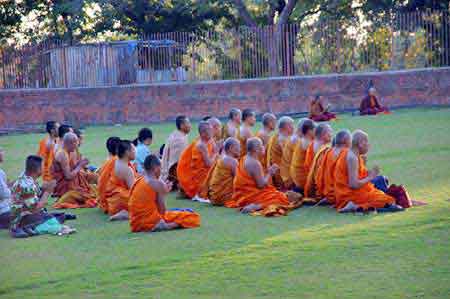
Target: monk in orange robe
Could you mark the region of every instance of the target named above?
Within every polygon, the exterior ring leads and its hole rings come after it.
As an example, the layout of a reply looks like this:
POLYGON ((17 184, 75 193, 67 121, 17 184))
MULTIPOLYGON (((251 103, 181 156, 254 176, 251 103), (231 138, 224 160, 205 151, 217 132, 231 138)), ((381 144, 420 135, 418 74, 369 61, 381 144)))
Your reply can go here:
POLYGON ((370 87, 368 91, 368 95, 361 101, 360 108, 360 115, 375 115, 379 113, 389 113, 389 109, 380 105, 376 97, 376 91, 374 87, 370 87))
POLYGON ((335 114, 328 111, 329 110, 329 106, 325 105, 320 95, 317 95, 310 105, 310 111, 309 118, 316 122, 318 122, 329 121, 336 118, 335 114))
POLYGON ((295 185, 294 190, 298 192, 303 193, 308 173, 304 165, 306 154, 307 149, 312 142, 314 138, 315 123, 309 119, 304 119, 299 122, 298 127, 301 131, 301 135, 294 148, 290 168, 290 174, 294 184, 295 185))
POLYGON ((213 141, 214 141, 216 145, 215 146, 220 154, 222 150, 224 140, 222 137, 222 126, 221 122, 218 118, 214 117, 210 117, 207 121, 210 125, 212 129, 213 141))
POLYGON ((229 113, 228 119, 227 123, 223 126, 222 131, 222 139, 225 140, 230 137, 232 137, 236 138, 238 133, 239 127, 240 127, 242 114, 241 110, 236 108, 232 108, 229 113))
POLYGON ((50 168, 53 162, 55 154, 55 147, 58 141, 58 135, 59 123, 54 121, 48 121, 46 124, 46 132, 49 134, 39 142, 39 149, 37 155, 41 157, 43 161, 42 170, 42 178, 45 183, 52 180, 50 172, 50 168))
POLYGON ((362 156, 368 154, 369 144, 368 135, 360 130, 356 130, 352 136, 352 145, 351 149, 344 149, 342 154, 338 159, 336 163, 335 174, 335 183, 336 209, 340 212, 354 211, 359 209, 366 211, 370 209, 387 208, 397 210, 404 210, 395 204, 395 198, 392 197, 377 189, 371 182, 380 172, 379 168, 375 166, 372 170, 367 170, 362 156))
POLYGON ((295 133, 288 140, 285 144, 283 148, 282 158, 280 168, 280 174, 282 178, 283 183, 287 190, 291 190, 295 187, 293 179, 291 173, 292 158, 298 142, 302 136, 301 124, 307 119, 301 119, 295 133))
POLYGON ((336 201, 335 200, 335 194, 334 190, 335 180, 335 171, 336 163, 340 156, 343 155, 345 149, 349 149, 351 146, 351 133, 347 130, 340 130, 336 135, 333 141, 333 147, 326 153, 320 166, 317 172, 316 180, 317 194, 324 198, 324 203, 326 203, 334 206, 336 201))
MULTIPOLYGON (((266 163, 267 167, 274 165, 281 166, 282 162, 283 149, 285 145, 289 140, 293 133, 294 129, 294 122, 292 118, 285 116, 280 118, 278 126, 278 132, 270 138, 266 151, 266 157, 267 155, 266 163)), ((289 186, 285 186, 280 171, 273 175, 272 180, 274 186, 279 190, 284 190, 289 186)), ((287 171, 287 165, 283 172, 286 173, 287 171)), ((289 176, 286 178, 289 179, 289 176)))
POLYGON ((199 123, 198 131, 200 136, 185 149, 181 155, 177 168, 177 176, 179 180, 180 187, 186 196, 191 199, 197 195, 202 185, 208 174, 209 169, 211 168, 216 158, 218 150, 214 141, 210 124, 206 120, 199 123))
POLYGON ((199 193, 199 197, 207 199, 214 205, 221 206, 225 205, 232 199, 233 189, 233 182, 238 164, 238 159, 240 156, 240 143, 236 138, 230 137, 226 139, 224 146, 224 154, 218 158, 210 170, 206 179, 199 193))
POLYGON ((60 199, 52 206, 57 209, 74 208, 80 208, 87 207, 91 208, 96 206, 96 199, 97 195, 94 187, 90 185, 86 178, 82 175, 81 171, 88 165, 89 161, 86 159, 82 159, 77 162, 77 164, 74 164, 70 157, 77 150, 78 142, 77 136, 73 133, 69 132, 64 135, 62 146, 55 155, 55 158, 51 167, 51 174, 53 179, 56 180, 56 186, 53 194, 60 199))
MULTIPOLYGON (((71 157, 74 161, 74 164, 78 163, 79 160, 83 159, 83 157, 80 151, 80 147, 82 146, 84 140, 84 136, 83 132, 79 129, 74 129, 74 133, 77 135, 78 139, 78 146, 76 151, 72 154, 71 153, 71 157)), ((97 184, 98 182, 99 174, 96 172, 89 170, 86 166, 81 172, 84 177, 85 175, 85 177, 89 183, 90 184, 97 184)))
POLYGON ((258 211, 258 215, 271 216, 287 215, 288 211, 301 205, 301 201, 297 198, 290 200, 286 194, 277 190, 270 183, 272 175, 278 171, 278 166, 274 164, 268 168, 268 172, 264 173, 263 169, 259 161, 259 157, 264 150, 262 142, 259 138, 255 137, 247 140, 247 154, 239 163, 233 185, 233 193, 232 200, 225 205, 228 207, 241 208, 241 212, 246 213, 252 213, 258 211))
POLYGON ((315 129, 314 136, 314 140, 308 147, 306 153, 304 165, 306 171, 309 175, 315 156, 320 149, 325 146, 331 141, 332 137, 332 127, 327 124, 319 124, 315 129), (321 138, 317 136, 323 136, 321 138))
POLYGON ((255 136, 261 139, 263 143, 264 147, 268 148, 267 147, 268 144, 273 132, 275 131, 277 124, 277 119, 275 115, 271 113, 264 113, 262 117, 262 128, 257 132, 255 136))
POLYGON ((194 228, 200 226, 200 215, 188 209, 172 211, 167 209, 165 203, 165 197, 170 191, 172 187, 170 181, 165 182, 160 179, 161 169, 161 162, 157 156, 152 154, 147 156, 144 162, 144 176, 137 179, 131 190, 129 205, 130 227, 132 232, 151 232, 175 229, 178 228, 194 228))
POLYGON ((250 109, 244 109, 242 115, 242 124, 239 129, 237 135, 237 139, 240 141, 241 145, 241 154, 240 158, 244 157, 246 153, 246 143, 247 139, 253 137, 252 127, 255 125, 256 121, 256 115, 254 111, 250 109))
POLYGON ((136 149, 130 140, 121 140, 118 147, 117 155, 117 159, 115 159, 113 169, 111 172, 109 179, 106 185, 104 195, 111 221, 118 220, 124 220, 128 219, 128 204, 130 196, 130 190, 134 183, 138 175, 132 163, 136 156, 136 149))
POLYGON ((119 137, 111 137, 107 139, 106 145, 108 153, 108 159, 104 163, 98 170, 99 177, 97 186, 98 196, 97 200, 98 206, 104 213, 108 213, 108 207, 107 202, 105 196, 105 190, 112 173, 114 169, 115 162, 117 158, 118 147, 121 141, 119 137))

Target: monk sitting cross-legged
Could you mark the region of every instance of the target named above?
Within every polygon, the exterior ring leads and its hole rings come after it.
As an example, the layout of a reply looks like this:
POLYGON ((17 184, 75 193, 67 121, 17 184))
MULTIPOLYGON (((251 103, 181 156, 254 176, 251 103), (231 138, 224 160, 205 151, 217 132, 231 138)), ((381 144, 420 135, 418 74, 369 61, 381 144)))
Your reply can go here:
POLYGON ((292 209, 300 206, 301 202, 299 197, 292 196, 290 201, 287 195, 275 189, 270 183, 271 178, 278 170, 278 166, 274 164, 268 168, 268 172, 265 174, 259 161, 259 157, 264 150, 262 142, 259 138, 255 137, 247 140, 247 154, 239 163, 233 185, 233 193, 232 200, 225 205, 229 207, 241 208, 241 212, 248 213, 259 211, 257 214, 267 216, 277 216, 286 215, 292 209))
POLYGON ((207 121, 210 125, 212 130, 213 141, 214 141, 216 145, 215 146, 219 153, 222 149, 223 143, 224 140, 222 138, 222 126, 221 122, 218 118, 214 117, 210 117, 207 121))
POLYGON ((336 135, 333 140, 333 145, 331 149, 327 151, 323 158, 318 170, 316 174, 315 181, 317 190, 316 194, 323 198, 323 203, 334 205, 335 203, 335 194, 334 189, 335 179, 334 175, 336 164, 337 159, 343 154, 345 149, 351 148, 351 133, 347 130, 340 130, 336 135))
POLYGON ((242 113, 242 124, 238 130, 237 137, 241 144, 241 149, 240 158, 244 157, 246 153, 246 143, 247 139, 253 137, 252 128, 255 125, 256 121, 256 116, 255 112, 251 109, 244 109, 242 113))
POLYGON ((294 148, 290 168, 290 174, 294 184, 295 185, 294 190, 298 192, 303 193, 305 184, 307 179, 308 173, 304 165, 306 154, 307 149, 312 142, 314 138, 315 123, 309 119, 303 119, 299 121, 298 128, 300 129, 301 135, 294 148))
POLYGON ((229 137, 233 137, 236 138, 237 136, 238 131, 239 127, 240 127, 242 114, 240 109, 234 108, 232 108, 229 113, 228 119, 229 118, 228 122, 223 126, 222 131, 222 139, 225 140, 229 137))
POLYGON ((162 179, 172 182, 172 188, 178 189, 178 185, 177 168, 178 162, 182 153, 188 145, 188 135, 191 129, 191 124, 189 120, 186 116, 182 115, 176 117, 176 126, 177 130, 171 133, 168 138, 164 147, 162 157, 162 179))
POLYGON ((294 184, 290 169, 291 167, 293 155, 298 141, 302 135, 300 126, 298 126, 295 133, 284 143, 282 157, 280 168, 280 174, 283 181, 284 186, 287 190, 291 190, 294 188, 294 184))
POLYGON ((332 137, 333 132, 331 127, 327 124, 321 124, 316 127, 315 133, 315 138, 308 148, 306 155, 305 162, 305 166, 308 172, 307 180, 306 181, 304 191, 304 196, 310 198, 314 199, 318 201, 322 198, 322 194, 318 194, 317 184, 319 169, 321 165, 323 159, 326 154, 330 149, 330 144, 332 137))
POLYGON ((108 153, 108 159, 104 163, 98 170, 99 175, 97 187, 98 193, 98 199, 97 197, 98 206, 103 212, 107 213, 108 209, 107 202, 105 196, 105 190, 114 169, 115 162, 117 158, 118 147, 121 141, 119 137, 111 137, 107 139, 106 145, 108 153))
POLYGON ((107 202, 108 212, 111 221, 118 220, 124 220, 128 219, 128 205, 130 193, 130 190, 136 179, 137 173, 132 162, 135 159, 136 153, 135 147, 130 140, 121 140, 118 147, 117 156, 118 156, 114 163, 114 166, 105 189, 105 201, 107 202))
POLYGON ((56 186, 53 194, 60 199, 55 203, 53 207, 62 209, 69 208, 78 208, 89 207, 91 208, 96 206, 96 191, 93 186, 90 185, 86 178, 82 173, 83 168, 88 165, 89 161, 86 159, 81 159, 75 165, 73 160, 70 158, 72 153, 76 152, 78 145, 78 137, 73 133, 69 132, 64 135, 62 146, 56 154, 51 169, 51 174, 54 180, 56 180, 56 186))
MULTIPOLYGON (((294 129, 294 123, 293 119, 287 116, 285 116, 280 118, 278 125, 278 132, 270 138, 269 142, 267 146, 266 155, 267 158, 266 162, 267 168, 274 164, 280 166, 282 162, 283 149, 285 145, 289 140, 293 133, 294 129)), ((272 180, 274 186, 279 190, 284 190, 286 186, 284 185, 284 181, 279 171, 273 175, 272 180)), ((286 178, 286 183, 290 185, 289 179, 289 175, 286 178)), ((284 174, 288 173, 287 172, 287 164, 284 170, 284 174)))
POLYGON ((382 107, 379 103, 376 97, 376 91, 374 87, 370 87, 368 91, 368 95, 361 101, 360 108, 360 115, 375 115, 379 113, 389 113, 389 111, 386 107, 382 107))
POLYGON ((206 179, 199 193, 200 198, 209 199, 212 204, 220 206, 226 205, 227 201, 231 200, 233 192, 233 182, 238 164, 238 159, 240 155, 240 143, 236 138, 230 137, 226 139, 224 146, 224 152, 216 161, 210 170, 206 179))
POLYGON ((160 179, 161 163, 157 156, 153 155, 148 155, 144 162, 144 176, 138 178, 136 182, 131 189, 130 201, 129 204, 130 226, 132 232, 151 232, 175 229, 178 228, 194 228, 200 226, 200 215, 188 209, 184 210, 176 209, 177 211, 167 210, 165 203, 165 197, 171 190, 171 183, 167 181, 165 182, 160 179))
POLYGON ((217 156, 217 149, 212 134, 212 129, 210 125, 206 120, 199 123, 198 131, 200 136, 185 149, 181 155, 177 168, 177 174, 179 181, 180 187, 187 197, 192 199, 197 195, 203 183, 207 176, 208 172, 217 156))
POLYGON ((325 105, 324 104, 322 99, 320 95, 317 95, 313 101, 311 102, 310 109, 310 113, 309 118, 316 122, 329 121, 336 118, 335 114, 328 111, 329 110, 329 106, 325 105))
POLYGON ((366 168, 362 155, 366 155, 369 149, 369 144, 368 135, 360 130, 356 130, 352 136, 352 145, 351 149, 344 149, 342 154, 338 159, 336 163, 335 174, 335 190, 336 202, 335 207, 340 212, 354 211, 360 209, 364 211, 371 209, 386 208, 392 211, 400 211, 404 209, 394 203, 396 199, 377 189, 371 182, 379 173, 379 168, 375 167, 368 171, 366 168))
POLYGON ((273 132, 275 131, 277 123, 277 119, 275 115, 271 113, 264 113, 262 117, 262 128, 257 132, 255 136, 259 138, 260 138, 263 143, 264 147, 267 147, 268 144, 273 132))
POLYGON ((48 134, 45 138, 40 141, 39 146, 38 155, 43 159, 42 172, 42 178, 44 182, 51 181, 52 179, 50 172, 50 168, 53 162, 55 154, 55 147, 58 141, 58 135, 59 123, 52 121, 48 121, 46 124, 46 130, 48 134))

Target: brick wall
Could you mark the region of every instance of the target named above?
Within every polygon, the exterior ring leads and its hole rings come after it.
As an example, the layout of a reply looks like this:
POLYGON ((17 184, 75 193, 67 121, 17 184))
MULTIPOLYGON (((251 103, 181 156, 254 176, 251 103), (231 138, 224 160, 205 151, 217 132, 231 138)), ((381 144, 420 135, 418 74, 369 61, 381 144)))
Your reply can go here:
POLYGON ((408 105, 450 105, 450 68, 339 75, 331 75, 298 77, 188 83, 170 83, 166 84, 93 88, 10 90, 0 90, 0 130, 5 131, 36 127, 49 120, 67 121, 76 124, 96 124, 154 122, 172 119, 179 114, 185 114, 197 119, 206 115, 225 116, 231 107, 246 108, 253 108, 259 112, 272 111, 276 113, 294 113, 307 111, 309 101, 318 93, 322 94, 336 110, 357 108, 367 88, 368 82, 372 80, 380 95, 382 103, 390 107, 408 105))

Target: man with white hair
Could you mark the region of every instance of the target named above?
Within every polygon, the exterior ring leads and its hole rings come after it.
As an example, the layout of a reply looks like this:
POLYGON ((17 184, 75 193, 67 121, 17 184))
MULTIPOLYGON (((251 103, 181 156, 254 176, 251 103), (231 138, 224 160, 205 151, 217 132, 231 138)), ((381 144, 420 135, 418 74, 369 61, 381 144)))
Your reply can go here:
MULTIPOLYGON (((278 132, 271 137, 267 146, 266 155, 266 162, 267 167, 274 165, 280 166, 282 162, 283 148, 285 144, 289 139, 292 135, 294 131, 294 120, 290 117, 284 116, 279 119, 278 125, 278 132)), ((280 172, 277 172, 272 178, 273 185, 279 190, 284 189, 284 184, 280 172)))
POLYGON ((376 96, 376 90, 373 86, 368 89, 368 95, 361 101, 360 108, 360 115, 375 115, 379 113, 389 113, 389 109, 380 105, 376 96))
POLYGON ((85 158, 80 159, 76 163, 70 158, 72 153, 76 152, 79 143, 76 134, 69 132, 64 135, 62 146, 55 155, 55 159, 51 167, 51 174, 54 180, 56 180, 56 185, 54 193, 60 199, 54 204, 54 208, 66 209, 67 208, 91 208, 96 206, 96 193, 94 189, 83 174, 82 171, 90 162, 85 158))
POLYGON ((340 212, 354 211, 359 209, 365 211, 372 209, 378 209, 385 208, 391 211, 400 211, 404 209, 397 205, 394 197, 389 196, 382 191, 378 189, 370 182, 379 175, 380 171, 378 165, 367 171, 363 156, 367 154, 370 146, 368 136, 365 132, 358 130, 352 134, 352 144, 351 149, 343 149, 342 156, 341 154, 336 163, 335 174, 335 190, 336 202, 335 207, 340 212))

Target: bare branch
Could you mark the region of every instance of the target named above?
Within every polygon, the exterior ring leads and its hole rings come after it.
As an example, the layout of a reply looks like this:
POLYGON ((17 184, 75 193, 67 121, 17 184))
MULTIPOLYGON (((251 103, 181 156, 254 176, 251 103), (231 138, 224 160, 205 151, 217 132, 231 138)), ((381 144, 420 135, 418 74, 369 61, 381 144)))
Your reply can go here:
POLYGON ((280 15, 277 25, 281 26, 282 25, 286 24, 296 5, 298 1, 299 0, 289 0, 287 4, 284 8, 280 15))
POLYGON ((251 16, 242 0, 233 0, 238 10, 239 14, 242 18, 248 27, 256 27, 257 25, 253 18, 251 16))

